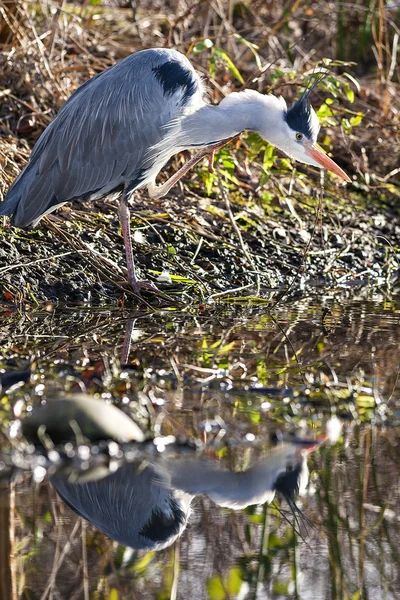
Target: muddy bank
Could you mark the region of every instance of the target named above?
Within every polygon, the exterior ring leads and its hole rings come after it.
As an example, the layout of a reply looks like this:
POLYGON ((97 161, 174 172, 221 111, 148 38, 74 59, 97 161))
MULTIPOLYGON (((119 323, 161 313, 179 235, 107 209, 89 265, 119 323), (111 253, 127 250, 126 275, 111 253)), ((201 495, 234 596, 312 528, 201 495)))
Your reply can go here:
MULTIPOLYGON (((396 206, 378 207, 338 187, 326 192, 321 216, 316 214, 316 199, 299 195, 295 201, 289 198, 276 198, 266 207, 254 198, 250 203, 240 196, 231 202, 231 213, 242 237, 242 243, 235 230, 223 199, 201 198, 185 187, 184 197, 171 194, 171 198, 155 203, 147 200, 144 193, 134 202, 132 222, 135 235, 134 249, 141 276, 155 281, 170 297, 170 303, 201 303, 214 296, 226 298, 229 289, 232 295, 267 298, 274 298, 289 288, 288 293, 308 293, 317 287, 326 289, 367 287, 371 290, 396 290, 399 286, 399 259, 400 219, 396 206), (349 195, 349 201, 342 207, 334 205, 342 195, 349 195)), ((36 230, 26 231, 4 226, 0 232, 0 283, 3 302, 30 305, 40 302, 115 305, 119 302, 137 303, 137 299, 124 286, 125 272, 125 255, 115 208, 108 202, 99 203, 64 210, 42 222, 36 230)), ((158 305, 166 299, 152 299, 158 305)), ((194 185, 199 184, 199 179, 193 175, 194 185)))

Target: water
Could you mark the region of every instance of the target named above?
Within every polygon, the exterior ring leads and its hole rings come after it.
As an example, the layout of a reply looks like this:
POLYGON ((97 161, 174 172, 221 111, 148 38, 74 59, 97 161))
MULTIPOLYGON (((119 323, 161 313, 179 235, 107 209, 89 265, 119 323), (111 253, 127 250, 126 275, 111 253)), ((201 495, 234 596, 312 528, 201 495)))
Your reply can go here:
MULTIPOLYGON (((226 599, 313 598, 399 598, 399 506, 400 300, 380 297, 352 300, 326 293, 317 298, 295 300, 268 313, 268 305, 222 305, 195 310, 130 314, 104 309, 60 308, 5 315, 0 360, 3 368, 1 473, 1 598, 137 598, 226 599), (79 439, 80 428, 74 430, 70 442, 50 440, 55 431, 48 423, 47 450, 34 449, 21 434, 21 421, 45 400, 83 391, 114 404, 133 417, 147 436, 157 436, 157 443, 106 442, 79 439), (57 497, 54 486, 74 509, 90 521, 81 519, 57 497), (162 505, 172 522, 154 516, 162 505), (132 345, 128 351, 124 332, 131 330, 132 345), (126 549, 129 540, 143 549, 126 549), (177 524, 173 512, 182 511, 177 524), (125 351, 124 366, 118 360, 125 351), (99 530, 107 531, 119 544, 99 530)), ((54 423, 68 421, 59 402, 54 423)))

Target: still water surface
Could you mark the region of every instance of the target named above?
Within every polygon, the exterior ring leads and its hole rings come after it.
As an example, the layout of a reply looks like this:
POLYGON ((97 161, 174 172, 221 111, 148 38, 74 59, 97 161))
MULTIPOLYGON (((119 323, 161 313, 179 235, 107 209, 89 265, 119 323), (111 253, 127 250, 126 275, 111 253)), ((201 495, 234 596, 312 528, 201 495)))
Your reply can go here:
POLYGON ((400 390, 400 300, 381 298, 352 300, 323 297, 294 300, 269 312, 267 306, 220 306, 211 310, 128 315, 103 309, 67 308, 3 316, 1 362, 2 367, 1 520, 1 598, 121 599, 206 598, 213 600, 236 598, 391 599, 400 597, 399 424, 400 390), (53 424, 48 422, 46 450, 35 449, 20 432, 33 406, 78 392, 93 394, 106 406, 110 401, 133 418, 148 438, 157 438, 157 443, 126 443, 121 438, 122 424, 115 436, 118 443, 84 439, 76 429, 69 445, 55 439, 57 424, 70 421, 59 402, 53 424), (124 335, 128 330, 132 341, 128 352, 124 335), (118 359, 125 351, 124 364, 118 359))

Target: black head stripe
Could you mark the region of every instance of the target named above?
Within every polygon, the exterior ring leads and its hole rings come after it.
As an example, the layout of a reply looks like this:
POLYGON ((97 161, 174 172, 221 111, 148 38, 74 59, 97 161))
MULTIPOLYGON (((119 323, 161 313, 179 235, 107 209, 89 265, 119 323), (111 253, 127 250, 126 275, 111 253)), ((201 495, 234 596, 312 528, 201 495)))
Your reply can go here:
POLYGON ((302 98, 291 106, 285 115, 286 121, 291 129, 296 132, 300 132, 309 139, 311 139, 313 134, 312 127, 312 122, 311 105, 307 98, 302 98))
POLYGON ((299 492, 300 478, 302 468, 302 464, 297 464, 292 471, 285 472, 279 475, 275 483, 275 490, 283 496, 289 503, 294 501, 297 496, 299 492))
POLYGON ((323 73, 318 73, 314 80, 311 77, 304 91, 299 100, 290 107, 286 114, 286 120, 290 128, 296 132, 300 132, 309 139, 312 139, 314 132, 312 128, 312 108, 309 99, 310 94, 329 73, 327 72, 321 72, 323 73))

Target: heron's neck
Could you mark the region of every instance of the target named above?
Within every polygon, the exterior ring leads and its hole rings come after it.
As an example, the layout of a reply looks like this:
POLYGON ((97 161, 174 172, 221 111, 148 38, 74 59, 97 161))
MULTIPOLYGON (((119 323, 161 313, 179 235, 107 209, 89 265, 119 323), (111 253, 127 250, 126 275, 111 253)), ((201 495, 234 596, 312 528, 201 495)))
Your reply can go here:
POLYGON ((218 141, 226 139, 240 133, 245 130, 250 130, 261 134, 264 138, 274 143, 275 133, 278 129, 286 108, 284 100, 271 95, 266 96, 251 90, 246 90, 228 96, 217 106, 206 105, 186 117, 182 123, 180 140, 184 143, 185 147, 198 146, 206 146, 218 141))

